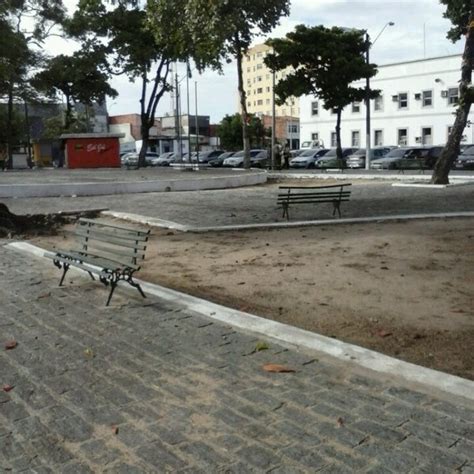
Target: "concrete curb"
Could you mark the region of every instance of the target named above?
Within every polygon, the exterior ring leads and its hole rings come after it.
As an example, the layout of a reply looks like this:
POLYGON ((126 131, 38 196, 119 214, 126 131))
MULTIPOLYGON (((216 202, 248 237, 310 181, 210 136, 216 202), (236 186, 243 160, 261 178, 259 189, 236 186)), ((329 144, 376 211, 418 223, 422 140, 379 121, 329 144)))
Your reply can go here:
MULTIPOLYGON (((417 181, 431 181, 431 174, 366 174, 362 173, 358 174, 354 174, 341 172, 313 173, 288 173, 286 172, 278 173, 270 171, 268 176, 269 180, 288 179, 321 179, 350 180, 370 180, 393 181, 404 181, 408 182, 417 181)), ((455 175, 450 175, 450 181, 461 181, 463 184, 474 183, 474 176, 470 175, 463 176, 455 175)), ((447 186, 456 185, 455 182, 447 186)))
MULTIPOLYGON (((231 326, 235 328, 247 331, 297 347, 321 352, 340 360, 356 364, 367 369, 387 375, 400 377, 408 381, 417 383, 474 401, 474 382, 466 379, 406 362, 357 346, 281 323, 229 308, 198 298, 150 283, 140 281, 144 291, 169 302, 175 303, 189 310, 231 326)), ((6 244, 7 248, 44 258, 45 249, 24 242, 6 244)))
POLYGON ((173 179, 154 181, 120 182, 50 183, 18 184, 6 184, 0 185, 0 198, 56 197, 61 196, 87 196, 153 192, 192 191, 222 189, 249 186, 266 183, 268 174, 264 171, 254 171, 225 176, 199 177, 192 179, 173 179))
POLYGON ((126 220, 131 222, 143 224, 155 227, 178 230, 184 232, 193 232, 200 233, 216 231, 252 230, 282 228, 304 227, 311 226, 334 225, 374 223, 378 223, 409 220, 434 219, 461 218, 467 218, 474 217, 474 212, 461 212, 430 214, 418 214, 368 217, 358 218, 349 218, 331 219, 307 221, 284 222, 232 225, 205 227, 198 227, 183 225, 174 222, 140 215, 131 213, 124 213, 112 211, 105 211, 100 214, 126 220))

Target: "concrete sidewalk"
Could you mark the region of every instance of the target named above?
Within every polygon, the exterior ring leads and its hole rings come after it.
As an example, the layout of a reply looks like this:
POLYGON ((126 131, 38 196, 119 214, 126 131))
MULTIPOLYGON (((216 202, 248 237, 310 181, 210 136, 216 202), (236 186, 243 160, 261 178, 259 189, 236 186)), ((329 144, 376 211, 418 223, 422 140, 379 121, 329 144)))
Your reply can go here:
POLYGON ((81 473, 96 472, 270 472, 274 473, 305 472, 474 472, 474 407, 470 403, 437 393, 428 393, 393 378, 375 377, 374 373, 314 352, 296 352, 268 339, 268 350, 254 351, 259 339, 251 333, 240 332, 171 303, 152 297, 143 300, 133 292, 117 291, 111 309, 103 308, 106 294, 103 286, 77 274, 69 275, 66 288, 57 288, 58 270, 40 260, 2 247, 0 251, 1 298, 0 315, 0 386, 12 385, 14 389, 0 391, 0 471, 81 473), (296 370, 292 373, 268 373, 261 368, 267 363, 281 364, 296 370), (19 344, 13 349, 4 351, 3 344, 14 338, 19 344))

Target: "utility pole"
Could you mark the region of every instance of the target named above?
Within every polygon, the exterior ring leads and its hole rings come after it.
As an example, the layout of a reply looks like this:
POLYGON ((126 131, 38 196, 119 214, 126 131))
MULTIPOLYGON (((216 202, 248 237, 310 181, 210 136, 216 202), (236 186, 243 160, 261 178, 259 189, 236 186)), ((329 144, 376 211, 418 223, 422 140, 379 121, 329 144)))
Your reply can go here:
POLYGON ((275 156, 276 136, 276 117, 275 92, 276 79, 275 78, 275 70, 272 73, 272 125, 271 148, 271 170, 275 169, 275 156))
MULTIPOLYGON (((371 136, 370 115, 370 79, 367 75, 366 82, 366 143, 366 150, 365 169, 370 170, 371 146, 370 140, 371 136)), ((366 64, 369 65, 370 38, 368 33, 366 33, 365 44, 366 42, 366 64)))
POLYGON ((198 112, 198 108, 197 87, 197 81, 195 81, 195 118, 196 138, 196 158, 198 165, 199 163, 199 133, 198 112))
POLYGON ((178 75, 177 66, 176 69, 175 79, 176 109, 176 135, 178 151, 178 161, 182 161, 181 137, 180 125, 179 108, 179 92, 178 75))
POLYGON ((189 82, 191 72, 189 64, 189 60, 187 63, 186 79, 187 99, 187 120, 188 132, 187 136, 188 142, 188 162, 191 163, 191 143, 190 122, 190 103, 189 82))

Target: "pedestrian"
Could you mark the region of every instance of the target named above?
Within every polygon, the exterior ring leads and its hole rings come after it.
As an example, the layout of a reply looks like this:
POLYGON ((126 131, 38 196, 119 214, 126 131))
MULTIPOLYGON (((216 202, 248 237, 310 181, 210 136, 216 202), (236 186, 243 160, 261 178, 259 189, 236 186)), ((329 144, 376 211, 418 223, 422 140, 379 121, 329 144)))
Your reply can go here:
POLYGON ((274 164, 273 162, 274 169, 279 170, 281 170, 281 148, 279 144, 277 142, 274 147, 273 153, 274 157, 274 164))
POLYGON ((286 144, 284 148, 283 153, 284 169, 289 169, 289 162, 291 154, 290 155, 290 150, 288 144, 286 144))

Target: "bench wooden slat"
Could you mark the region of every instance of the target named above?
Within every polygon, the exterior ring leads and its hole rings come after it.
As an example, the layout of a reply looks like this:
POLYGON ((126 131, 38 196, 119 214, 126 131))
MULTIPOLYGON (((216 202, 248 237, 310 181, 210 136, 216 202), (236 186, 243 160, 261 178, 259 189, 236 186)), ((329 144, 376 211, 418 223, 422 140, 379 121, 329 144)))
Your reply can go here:
POLYGON ((111 230, 104 228, 98 228, 87 225, 81 225, 76 228, 75 232, 88 233, 92 235, 98 235, 110 237, 120 239, 125 242, 146 242, 148 239, 148 235, 136 234, 131 233, 128 231, 118 231, 117 229, 111 230))
POLYGON ((63 255, 70 256, 71 258, 81 260, 100 267, 116 271, 126 268, 130 268, 135 271, 139 269, 140 266, 130 261, 126 261, 122 260, 118 257, 97 251, 88 251, 83 252, 79 250, 73 250, 69 251, 58 251, 58 254, 63 255))
POLYGON ((346 186, 350 186, 353 184, 351 183, 344 183, 340 184, 333 185, 319 186, 279 186, 279 189, 311 189, 315 190, 320 189, 334 188, 338 188, 346 186))
POLYGON ((115 244, 122 247, 144 251, 147 246, 145 241, 138 242, 130 240, 125 240, 108 234, 104 232, 99 232, 91 230, 87 231, 80 228, 75 230, 74 234, 77 240, 81 240, 85 239, 94 240, 107 243, 115 244))
POLYGON ((342 192, 340 193, 309 193, 287 194, 278 194, 278 198, 287 199, 292 199, 297 198, 301 196, 310 197, 327 197, 338 198, 339 196, 344 197, 349 196, 352 194, 349 192, 342 192))
POLYGON ((139 228, 128 226, 123 225, 113 224, 107 221, 89 219, 85 218, 80 218, 78 223, 84 223, 91 224, 95 227, 96 226, 109 227, 111 228, 124 230, 129 232, 138 234, 147 235, 150 233, 150 229, 139 228))
POLYGON ((100 251, 104 251, 122 257, 128 257, 132 259, 140 259, 144 258, 145 250, 124 249, 123 247, 114 246, 99 242, 95 240, 91 241, 92 240, 87 241, 86 239, 76 239, 79 245, 83 246, 83 248, 87 248, 87 252, 92 252, 92 249, 96 249, 100 251))
MULTIPOLYGON (((333 200, 320 200, 316 201, 312 200, 299 200, 297 201, 290 201, 290 204, 294 204, 313 203, 334 203, 335 201, 333 200)), ((351 200, 349 199, 340 199, 342 200, 338 200, 335 202, 348 202, 351 200)), ((286 201, 280 201, 282 202, 278 202, 278 204, 283 204, 288 202, 286 201)))

